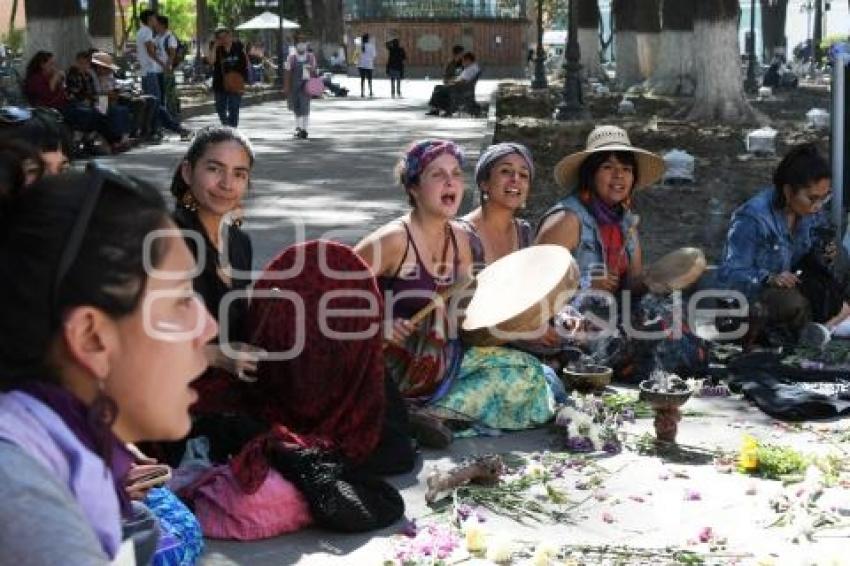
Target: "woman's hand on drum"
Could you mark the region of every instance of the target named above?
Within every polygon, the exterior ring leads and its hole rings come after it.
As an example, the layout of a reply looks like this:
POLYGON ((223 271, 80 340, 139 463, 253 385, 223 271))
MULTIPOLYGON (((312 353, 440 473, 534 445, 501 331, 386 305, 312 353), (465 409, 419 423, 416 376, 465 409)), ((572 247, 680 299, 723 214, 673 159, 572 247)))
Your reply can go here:
POLYGON ((393 320, 392 335, 389 339, 389 342, 401 346, 411 334, 415 331, 415 327, 408 319, 397 318, 393 320))
POLYGON ((593 289, 613 293, 619 288, 619 276, 609 272, 609 273, 592 278, 590 286, 593 289))
POLYGON ((263 349, 249 344, 238 342, 234 342, 230 344, 230 349, 235 350, 235 356, 229 356, 218 343, 207 346, 207 357, 210 365, 228 371, 244 382, 255 382, 258 363, 267 357, 267 352, 263 349))
POLYGON ((794 288, 799 282, 798 276, 788 271, 777 274, 773 274, 768 277, 766 284, 771 287, 782 288, 794 288))

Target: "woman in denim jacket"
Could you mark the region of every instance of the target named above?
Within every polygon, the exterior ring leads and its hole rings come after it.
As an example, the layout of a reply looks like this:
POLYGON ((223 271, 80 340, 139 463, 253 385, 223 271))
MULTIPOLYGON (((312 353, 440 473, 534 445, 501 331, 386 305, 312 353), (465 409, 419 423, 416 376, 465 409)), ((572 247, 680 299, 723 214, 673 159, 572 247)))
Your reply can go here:
MULTIPOLYGON (((763 324, 776 327, 785 327, 795 335, 812 319, 811 301, 820 301, 824 297, 806 296, 808 286, 801 286, 801 278, 816 276, 801 266, 801 262, 820 246, 828 259, 834 257, 837 250, 834 243, 821 241, 817 234, 817 228, 829 225, 821 209, 831 198, 831 172, 829 164, 813 144, 802 144, 791 149, 774 172, 773 187, 762 190, 734 212, 729 229, 723 262, 719 270, 719 282, 744 294, 751 305, 757 305, 750 315, 758 328, 763 324)), ((832 327, 846 317, 840 303, 830 315, 831 319, 817 320, 832 327)))

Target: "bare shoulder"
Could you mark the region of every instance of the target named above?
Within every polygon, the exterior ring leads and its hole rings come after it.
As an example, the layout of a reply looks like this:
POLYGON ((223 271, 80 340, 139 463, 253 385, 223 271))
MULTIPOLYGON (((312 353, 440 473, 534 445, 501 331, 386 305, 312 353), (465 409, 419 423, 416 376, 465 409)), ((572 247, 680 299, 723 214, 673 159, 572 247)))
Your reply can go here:
POLYGON ((376 275, 383 275, 389 272, 403 260, 402 256, 407 244, 407 234, 402 223, 394 221, 384 225, 362 239, 355 247, 355 251, 369 264, 376 275))
POLYGON ((580 231, 580 222, 578 217, 574 212, 567 210, 562 210, 551 215, 542 223, 535 243, 542 244, 550 243, 564 245, 570 248, 577 242, 580 231))

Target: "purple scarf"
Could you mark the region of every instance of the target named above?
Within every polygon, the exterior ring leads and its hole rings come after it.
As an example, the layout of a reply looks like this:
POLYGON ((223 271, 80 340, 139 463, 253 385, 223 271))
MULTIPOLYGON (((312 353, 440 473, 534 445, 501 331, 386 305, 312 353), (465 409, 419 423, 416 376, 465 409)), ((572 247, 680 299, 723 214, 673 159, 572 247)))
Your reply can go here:
POLYGON ((619 226, 622 222, 624 213, 622 205, 616 205, 613 207, 606 205, 601 199, 594 197, 590 204, 590 212, 596 220, 599 225, 606 225, 615 224, 619 226))
POLYGON ((111 473, 115 483, 115 488, 121 507, 122 514, 126 516, 131 512, 130 500, 123 483, 133 461, 131 454, 108 427, 93 423, 88 417, 89 411, 85 404, 63 387, 42 381, 31 381, 19 387, 21 391, 30 395, 42 402, 55 412, 76 437, 87 449, 100 456, 111 473))

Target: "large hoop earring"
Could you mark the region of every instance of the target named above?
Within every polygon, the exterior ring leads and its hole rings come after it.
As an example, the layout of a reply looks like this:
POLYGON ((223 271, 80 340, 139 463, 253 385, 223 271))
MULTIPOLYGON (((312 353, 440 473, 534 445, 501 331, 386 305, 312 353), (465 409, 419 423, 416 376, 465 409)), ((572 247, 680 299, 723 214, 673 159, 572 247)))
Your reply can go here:
POLYGON ((180 200, 181 205, 186 209, 192 212, 197 212, 199 205, 198 201, 191 192, 190 190, 187 190, 182 196, 180 200))

